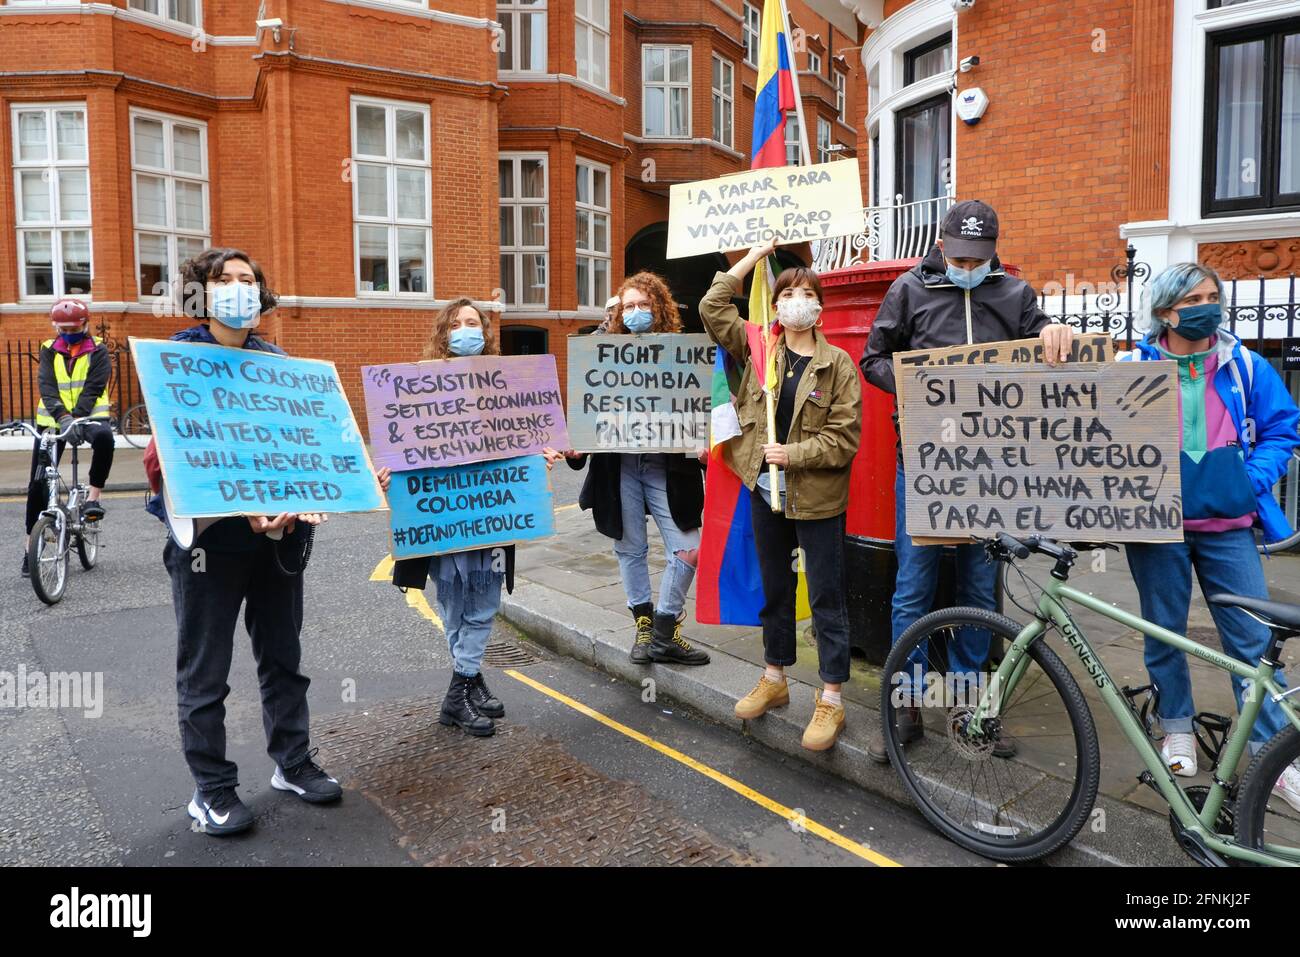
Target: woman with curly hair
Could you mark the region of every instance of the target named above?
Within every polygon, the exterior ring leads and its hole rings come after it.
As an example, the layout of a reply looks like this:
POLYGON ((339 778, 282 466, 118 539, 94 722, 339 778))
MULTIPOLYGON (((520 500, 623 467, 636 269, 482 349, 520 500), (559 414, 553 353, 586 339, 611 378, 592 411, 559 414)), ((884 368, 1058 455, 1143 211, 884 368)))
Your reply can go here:
MULTIPOLYGON (((695 665, 707 664, 710 656, 692 646, 681 635, 685 598, 696 571, 703 504, 702 458, 689 454, 650 453, 646 454, 595 453, 579 498, 580 508, 592 510, 597 530, 613 540, 628 605, 636 624, 630 656, 634 663, 662 662, 695 665), (653 517, 663 539, 667 562, 660 586, 657 606, 653 603, 648 563, 647 513, 653 517)), ((615 334, 673 333, 683 331, 679 312, 668 286, 660 276, 643 270, 625 279, 618 293, 620 305, 604 332, 615 334)), ((565 453, 572 468, 582 469, 588 457, 572 451, 565 453)))
MULTIPOLYGON (((514 545, 505 545, 395 562, 392 582, 400 588, 413 587, 423 590, 430 574, 434 576, 438 608, 453 660, 453 674, 440 711, 440 724, 458 727, 473 736, 491 736, 495 730, 494 719, 504 718, 504 705, 488 690, 481 668, 493 620, 501 602, 502 585, 512 592, 515 557, 514 545)), ((422 354, 423 360, 444 360, 481 355, 501 355, 496 323, 467 297, 455 299, 438 312, 422 354)), ((548 469, 562 456, 558 451, 544 449, 548 469)))

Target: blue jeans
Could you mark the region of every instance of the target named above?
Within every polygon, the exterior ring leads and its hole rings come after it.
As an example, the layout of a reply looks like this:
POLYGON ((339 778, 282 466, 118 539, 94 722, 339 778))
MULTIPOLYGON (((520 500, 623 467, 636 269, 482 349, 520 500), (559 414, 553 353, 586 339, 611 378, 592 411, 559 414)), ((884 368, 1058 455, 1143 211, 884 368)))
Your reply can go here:
POLYGON ((677 552, 698 549, 700 541, 699 529, 684 531, 678 528, 669 510, 666 470, 662 459, 654 455, 624 454, 621 458, 620 492, 623 535, 613 546, 620 565, 621 577, 629 607, 652 602, 648 563, 647 510, 654 519, 664 543, 667 563, 661 582, 656 612, 679 616, 683 610, 686 596, 696 571, 695 566, 678 557, 677 552))
MULTIPOLYGON (((1214 532, 1185 531, 1182 543, 1134 544, 1125 545, 1130 570, 1139 591, 1142 618, 1180 635, 1186 634, 1194 569, 1204 596, 1223 592, 1267 600, 1268 590, 1251 528, 1214 532)), ((1195 709, 1186 654, 1147 635, 1144 656, 1149 675, 1159 690, 1159 716, 1165 733, 1191 733, 1195 709)), ((1253 665, 1259 661, 1270 639, 1270 629, 1238 609, 1208 605, 1226 654, 1253 665)), ((1250 737, 1252 751, 1256 749, 1289 723, 1277 705, 1266 699, 1250 737)), ((1239 711, 1245 688, 1245 679, 1231 676, 1239 711)), ((1281 671, 1275 678, 1279 686, 1286 687, 1281 671)))
POLYGON ((474 678, 479 672, 494 618, 501 602, 501 585, 471 592, 465 581, 458 575, 450 587, 436 580, 437 605, 452 656, 455 673, 474 678))
MULTIPOLYGON (((896 474, 895 546, 898 569, 892 603, 892 645, 917 620, 934 609, 943 545, 915 545, 906 530, 904 473, 900 466, 896 474)), ((982 544, 956 545, 956 584, 955 605, 996 610, 996 566, 988 562, 982 544)), ((983 670, 989 651, 990 634, 987 630, 962 628, 948 645, 949 673, 975 674, 983 670)), ((919 663, 925 671, 927 648, 923 643, 909 656, 907 675, 919 663)))

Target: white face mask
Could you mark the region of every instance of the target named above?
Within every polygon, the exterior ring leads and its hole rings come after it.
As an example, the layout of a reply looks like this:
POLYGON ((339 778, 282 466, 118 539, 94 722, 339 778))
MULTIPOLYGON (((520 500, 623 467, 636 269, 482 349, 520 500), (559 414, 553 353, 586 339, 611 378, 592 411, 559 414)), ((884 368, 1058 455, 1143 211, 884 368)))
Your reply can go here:
POLYGON ((777 300, 777 316, 779 321, 785 328, 796 331, 807 330, 816 324, 823 307, 815 298, 803 296, 796 296, 786 299, 777 300))

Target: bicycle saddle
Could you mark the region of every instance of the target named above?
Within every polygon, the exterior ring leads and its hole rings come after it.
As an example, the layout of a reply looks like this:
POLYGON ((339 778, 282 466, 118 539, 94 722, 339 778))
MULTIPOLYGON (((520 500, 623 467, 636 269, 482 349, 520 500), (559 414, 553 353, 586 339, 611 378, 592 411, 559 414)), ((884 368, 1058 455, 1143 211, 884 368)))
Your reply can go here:
POLYGON ((1219 606, 1237 607, 1252 613, 1272 627, 1289 631, 1300 632, 1300 605, 1283 603, 1222 593, 1208 596, 1208 601, 1219 606))

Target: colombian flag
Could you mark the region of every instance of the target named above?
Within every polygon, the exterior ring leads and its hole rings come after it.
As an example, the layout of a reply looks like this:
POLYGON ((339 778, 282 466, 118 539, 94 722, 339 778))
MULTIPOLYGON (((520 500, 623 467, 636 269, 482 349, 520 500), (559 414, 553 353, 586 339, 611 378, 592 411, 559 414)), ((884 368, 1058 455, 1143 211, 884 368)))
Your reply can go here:
MULTIPOLYGON (((697 585, 696 618, 702 624, 757 625, 764 598, 751 521, 751 494, 729 466, 723 454, 726 440, 740 433, 728 384, 727 370, 735 367, 735 359, 718 348, 713 383, 713 423, 709 468, 707 473, 697 585)), ((752 142, 751 169, 786 166, 785 113, 796 105, 779 0, 765 0, 762 18, 752 142)), ((770 312, 770 285, 765 262, 759 262, 752 277, 748 335, 752 361, 765 389, 773 373, 771 343, 763 341, 762 330, 774 322, 770 312)), ((801 587, 798 617, 808 617, 806 589, 801 587)))

